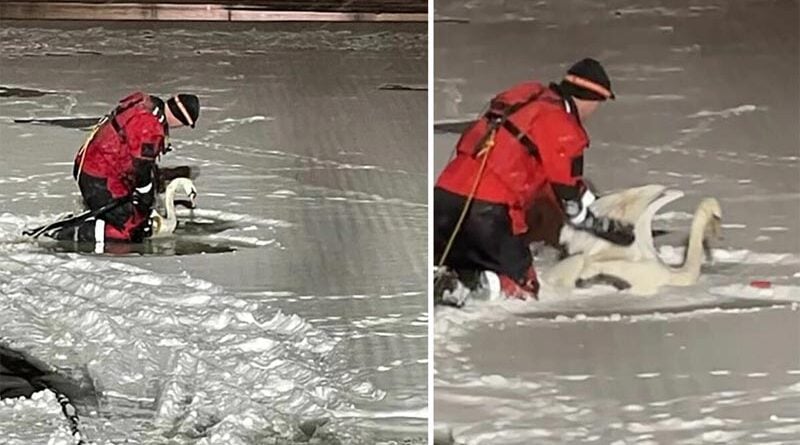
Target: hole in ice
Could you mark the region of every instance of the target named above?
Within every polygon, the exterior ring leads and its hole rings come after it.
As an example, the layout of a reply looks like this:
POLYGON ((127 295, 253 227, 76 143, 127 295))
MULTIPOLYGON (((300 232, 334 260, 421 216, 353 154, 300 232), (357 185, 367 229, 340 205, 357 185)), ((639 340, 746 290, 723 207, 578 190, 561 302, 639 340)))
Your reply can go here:
POLYGON ((0 97, 20 97, 22 98, 39 97, 50 94, 54 94, 52 92, 42 91, 37 90, 33 89, 19 88, 0 86, 0 97))
POLYGON ((19 123, 41 125, 53 125, 65 128, 76 129, 89 130, 99 121, 100 117, 76 118, 60 117, 58 118, 22 118, 14 119, 14 123, 19 123))

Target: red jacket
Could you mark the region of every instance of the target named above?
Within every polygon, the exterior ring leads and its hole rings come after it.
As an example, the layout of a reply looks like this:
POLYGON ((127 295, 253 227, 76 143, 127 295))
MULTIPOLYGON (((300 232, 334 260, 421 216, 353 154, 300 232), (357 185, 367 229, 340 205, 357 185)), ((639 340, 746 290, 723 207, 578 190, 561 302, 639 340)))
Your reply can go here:
POLYGON ((163 109, 155 112, 153 99, 144 93, 138 92, 123 99, 117 107, 99 127, 84 149, 78 152, 75 159, 75 176, 86 174, 107 181, 107 188, 114 199, 130 195, 137 186, 142 186, 143 178, 148 177, 157 157, 165 151, 166 127, 163 123, 163 109))
POLYGON ((436 186, 454 193, 466 196, 470 193, 479 171, 483 155, 478 155, 482 139, 490 130, 490 118, 495 118, 510 106, 521 104, 497 130, 491 150, 474 198, 490 202, 508 205, 513 234, 526 233, 528 229, 525 219, 525 212, 533 201, 542 194, 551 194, 550 184, 577 186, 581 180, 584 149, 588 146, 589 140, 574 109, 571 114, 566 108, 564 100, 557 92, 538 83, 528 82, 517 85, 492 99, 490 111, 465 131, 458 143, 456 156, 445 168, 437 180, 436 186))

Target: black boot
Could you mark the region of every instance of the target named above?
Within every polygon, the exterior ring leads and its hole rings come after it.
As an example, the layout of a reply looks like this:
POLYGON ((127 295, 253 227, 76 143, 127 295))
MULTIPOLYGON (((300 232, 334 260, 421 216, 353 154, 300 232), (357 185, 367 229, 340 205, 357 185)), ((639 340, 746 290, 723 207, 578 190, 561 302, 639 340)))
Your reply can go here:
POLYGON ((58 228, 51 232, 46 232, 44 235, 59 241, 72 241, 78 243, 90 242, 93 243, 96 241, 95 231, 97 227, 98 220, 92 219, 88 220, 84 220, 78 224, 58 228))

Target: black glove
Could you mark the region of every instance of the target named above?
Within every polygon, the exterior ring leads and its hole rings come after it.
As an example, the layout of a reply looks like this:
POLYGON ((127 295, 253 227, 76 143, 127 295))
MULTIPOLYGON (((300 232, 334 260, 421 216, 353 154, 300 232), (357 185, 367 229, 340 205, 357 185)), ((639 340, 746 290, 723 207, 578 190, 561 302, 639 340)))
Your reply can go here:
POLYGON ((134 230, 131 235, 131 239, 134 243, 138 243, 142 242, 145 238, 149 238, 152 234, 152 220, 148 217, 142 222, 143 223, 134 230))
POLYGON ((614 219, 596 216, 589 212, 583 224, 578 228, 588 231, 596 236, 614 244, 625 246, 631 245, 635 239, 633 225, 622 222, 614 219))
POLYGON ((132 196, 132 202, 133 206, 137 208, 140 212, 145 213, 149 213, 153 207, 155 203, 155 195, 152 190, 147 192, 141 192, 135 189, 132 196))

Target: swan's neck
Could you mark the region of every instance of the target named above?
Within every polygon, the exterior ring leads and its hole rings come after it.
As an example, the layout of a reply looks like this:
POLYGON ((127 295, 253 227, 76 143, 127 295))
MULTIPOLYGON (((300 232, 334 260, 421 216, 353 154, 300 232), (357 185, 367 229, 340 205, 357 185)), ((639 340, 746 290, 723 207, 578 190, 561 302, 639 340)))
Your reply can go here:
POLYGON ((168 187, 165 196, 165 210, 164 219, 161 231, 163 233, 171 233, 175 230, 177 223, 175 211, 175 206, 174 202, 175 190, 172 188, 168 187))
POLYGON ((175 211, 174 198, 175 192, 171 188, 166 191, 165 196, 165 213, 166 219, 171 220, 175 220, 175 211))
POLYGON ((689 240, 683 265, 681 267, 672 269, 671 284, 678 285, 687 285, 694 284, 699 277, 703 254, 703 241, 706 228, 709 221, 708 213, 698 209, 695 214, 691 228, 689 240))

